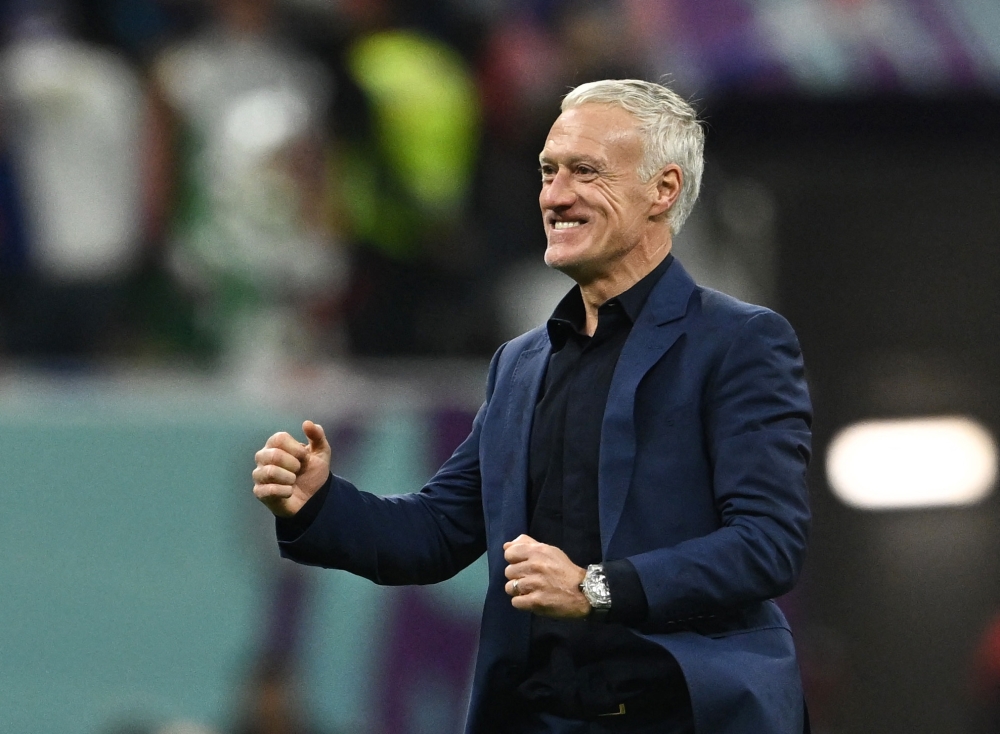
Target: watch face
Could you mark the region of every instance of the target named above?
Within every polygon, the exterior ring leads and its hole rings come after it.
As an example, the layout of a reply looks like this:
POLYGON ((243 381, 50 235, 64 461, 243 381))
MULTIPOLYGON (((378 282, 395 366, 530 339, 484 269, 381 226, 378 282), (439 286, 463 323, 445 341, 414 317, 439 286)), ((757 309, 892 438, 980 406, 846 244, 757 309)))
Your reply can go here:
POLYGON ((602 567, 598 565, 589 567, 584 580, 583 591, 592 607, 596 609, 608 609, 611 605, 610 591, 602 567))

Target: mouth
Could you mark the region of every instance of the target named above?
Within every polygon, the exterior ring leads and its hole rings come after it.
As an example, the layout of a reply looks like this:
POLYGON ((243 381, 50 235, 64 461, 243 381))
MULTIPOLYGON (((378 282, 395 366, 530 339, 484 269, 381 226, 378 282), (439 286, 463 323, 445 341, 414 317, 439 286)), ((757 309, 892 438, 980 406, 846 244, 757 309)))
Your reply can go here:
POLYGON ((550 223, 553 230, 558 231, 564 231, 581 226, 586 223, 586 220, 552 220, 550 223))

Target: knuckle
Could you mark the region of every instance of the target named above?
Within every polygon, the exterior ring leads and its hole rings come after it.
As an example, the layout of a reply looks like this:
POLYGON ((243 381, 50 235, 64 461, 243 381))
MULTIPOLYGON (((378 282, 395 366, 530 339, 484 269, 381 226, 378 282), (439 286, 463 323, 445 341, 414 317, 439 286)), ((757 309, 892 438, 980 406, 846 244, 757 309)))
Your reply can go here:
POLYGON ((280 500, 287 494, 280 485, 269 483, 261 485, 263 489, 265 499, 274 500, 280 500))
POLYGON ((300 469, 300 463, 292 455, 285 454, 280 462, 276 462, 276 465, 284 471, 294 474, 300 469))

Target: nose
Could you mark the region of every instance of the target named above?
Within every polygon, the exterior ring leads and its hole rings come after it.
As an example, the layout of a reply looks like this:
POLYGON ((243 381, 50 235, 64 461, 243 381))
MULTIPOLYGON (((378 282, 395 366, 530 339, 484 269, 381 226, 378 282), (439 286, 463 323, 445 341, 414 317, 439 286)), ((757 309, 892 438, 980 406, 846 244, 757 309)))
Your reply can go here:
POLYGON ((572 183, 570 171, 560 168, 554 176, 547 181, 543 181, 539 197, 539 202, 542 210, 561 209, 570 207, 574 203, 576 196, 572 183))

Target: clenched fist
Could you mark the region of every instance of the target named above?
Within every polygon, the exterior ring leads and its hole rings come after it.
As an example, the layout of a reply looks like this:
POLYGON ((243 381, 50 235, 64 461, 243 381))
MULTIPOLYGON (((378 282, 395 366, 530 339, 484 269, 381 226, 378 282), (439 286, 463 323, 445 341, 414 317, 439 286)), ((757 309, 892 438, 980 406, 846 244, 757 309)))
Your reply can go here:
POLYGON ((307 420, 301 426, 309 443, 303 445, 286 432, 276 433, 269 438, 264 447, 255 454, 256 466, 253 473, 255 495, 277 517, 291 517, 325 484, 330 471, 331 449, 321 426, 307 420))
POLYGON ((511 602, 514 607, 543 616, 562 618, 585 617, 591 612, 591 606, 579 587, 586 573, 583 568, 575 565, 560 548, 536 541, 529 536, 523 534, 511 541, 504 543, 504 556, 509 565, 505 568, 505 576, 509 579, 504 588, 512 598, 511 602))

